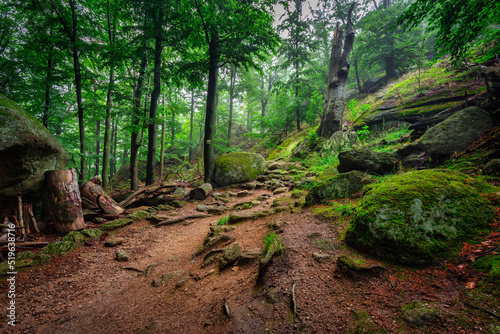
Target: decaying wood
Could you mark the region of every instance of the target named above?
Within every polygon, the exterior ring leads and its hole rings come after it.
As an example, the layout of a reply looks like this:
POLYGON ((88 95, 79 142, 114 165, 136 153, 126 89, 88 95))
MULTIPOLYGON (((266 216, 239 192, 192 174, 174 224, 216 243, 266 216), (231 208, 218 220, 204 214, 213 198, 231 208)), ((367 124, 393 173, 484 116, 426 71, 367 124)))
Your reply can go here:
MULTIPOLYGON (((15 243, 16 247, 43 247, 49 244, 49 242, 17 242, 15 243)), ((4 245, 10 243, 7 241, 0 241, 0 245, 4 245)))
POLYGON ((189 196, 192 200, 205 200, 210 194, 213 190, 213 186, 209 183, 205 183, 200 186, 190 191, 189 196))
MULTIPOLYGON (((20 196, 18 196, 18 210, 17 208, 18 216, 18 220, 19 226, 24 226, 23 212, 23 208, 22 197, 20 196)), ((21 228, 20 231, 21 235, 25 235, 26 234, 26 230, 25 228, 21 228)))
POLYGON ((317 132, 319 136, 326 139, 330 138, 332 134, 338 131, 342 131, 343 122, 344 100, 344 94, 350 66, 349 57, 352 50, 355 35, 351 18, 352 13, 355 3, 352 3, 347 16, 347 20, 345 42, 343 36, 343 30, 339 29, 339 22, 336 26, 329 64, 328 84, 323 113, 320 125, 317 132))
POLYGON ((119 203, 119 207, 125 208, 135 202, 142 200, 147 200, 156 197, 160 195, 171 194, 176 190, 177 186, 173 184, 164 184, 160 185, 151 185, 140 189, 136 191, 126 198, 126 199, 119 203))
POLYGON ((81 197, 87 199, 83 201, 84 206, 90 209, 98 208, 106 214, 118 215, 124 212, 124 209, 117 204, 106 192, 100 185, 101 182, 99 177, 96 176, 83 185, 80 189, 81 197))
POLYGON ((40 233, 37 222, 36 218, 33 213, 32 204, 30 203, 24 203, 23 206, 23 214, 24 220, 28 222, 27 223, 28 226, 31 231, 36 233, 40 233))
POLYGON ((158 222, 155 226, 159 226, 172 224, 176 223, 189 219, 194 219, 199 218, 210 217, 213 215, 205 214, 201 214, 197 215, 192 215, 174 218, 173 219, 169 219, 158 222))
POLYGON ((76 169, 70 169, 68 170, 56 170, 44 172, 47 180, 50 196, 50 202, 51 204, 50 211, 57 233, 67 233, 76 230, 82 230, 85 226, 82 209, 80 193, 77 180, 76 169))

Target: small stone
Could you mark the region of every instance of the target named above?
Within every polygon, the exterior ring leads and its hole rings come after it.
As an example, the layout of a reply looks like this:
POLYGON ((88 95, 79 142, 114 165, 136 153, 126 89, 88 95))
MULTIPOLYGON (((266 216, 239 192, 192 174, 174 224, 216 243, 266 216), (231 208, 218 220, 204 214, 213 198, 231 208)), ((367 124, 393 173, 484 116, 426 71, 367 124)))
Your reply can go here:
POLYGON ((239 192, 238 191, 237 196, 238 198, 245 197, 249 195, 250 193, 250 192, 246 190, 243 190, 239 192))
POLYGON ((154 280, 153 278, 152 285, 154 287, 158 287, 162 285, 162 279, 160 278, 155 278, 154 280))
POLYGON ((124 262, 129 261, 130 253, 130 251, 126 250, 117 250, 116 253, 116 261, 120 262, 124 262))
POLYGON ((124 240, 125 239, 113 236, 112 236, 105 241, 104 246, 109 247, 114 247, 123 243, 124 240))
POLYGON ((211 206, 203 204, 199 204, 196 209, 197 211, 204 212, 208 211, 208 210, 213 208, 213 206, 211 206))
POLYGON ((276 195, 284 193, 289 189, 286 187, 281 187, 279 188, 278 188, 273 191, 273 195, 276 195))
POLYGON ((318 262, 327 262, 332 261, 333 257, 331 255, 319 253, 313 253, 313 259, 318 262))
POLYGON ((181 277, 176 284, 176 288, 180 288, 186 285, 192 278, 189 276, 183 276, 185 277, 181 277))
POLYGON ((99 217, 97 217, 93 219, 93 222, 97 224, 102 224, 106 223, 107 220, 103 218, 99 217))

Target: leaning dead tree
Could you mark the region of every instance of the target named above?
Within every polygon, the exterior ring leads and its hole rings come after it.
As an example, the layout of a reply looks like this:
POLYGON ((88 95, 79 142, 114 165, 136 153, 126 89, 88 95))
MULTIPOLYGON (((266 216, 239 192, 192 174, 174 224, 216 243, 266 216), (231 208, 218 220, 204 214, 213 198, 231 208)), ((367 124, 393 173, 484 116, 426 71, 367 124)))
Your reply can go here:
POLYGON ((344 103, 344 94, 350 66, 349 57, 352 50, 355 35, 351 18, 352 13, 355 3, 352 4, 348 12, 345 41, 343 39, 343 30, 339 29, 339 22, 336 26, 330 58, 329 67, 328 83, 325 104, 320 126, 317 133, 323 138, 329 139, 334 132, 342 131, 344 103))

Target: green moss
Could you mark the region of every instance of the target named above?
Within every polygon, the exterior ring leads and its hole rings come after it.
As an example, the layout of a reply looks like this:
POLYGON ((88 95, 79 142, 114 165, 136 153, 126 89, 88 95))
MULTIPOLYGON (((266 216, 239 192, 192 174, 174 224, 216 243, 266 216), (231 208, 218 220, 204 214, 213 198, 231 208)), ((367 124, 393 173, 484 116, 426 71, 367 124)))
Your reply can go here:
POLYGON ((32 251, 24 251, 16 254, 16 261, 19 261, 34 258, 36 255, 36 253, 32 251))
POLYGON ((229 220, 229 216, 224 216, 226 217, 223 217, 218 221, 217 226, 221 226, 227 224, 229 220))
POLYGON ((127 225, 132 223, 133 221, 133 219, 129 218, 123 218, 121 219, 117 219, 108 223, 102 225, 100 228, 102 231, 106 231, 116 229, 127 225))
POLYGON ((361 203, 354 211, 353 217, 346 231, 346 240, 350 245, 380 257, 400 263, 411 264, 424 264, 455 254, 460 250, 463 242, 474 243, 480 235, 488 234, 494 217, 494 211, 490 203, 483 198, 472 184, 479 185, 479 182, 463 174, 447 170, 422 170, 396 176, 374 185, 365 195, 361 203))
POLYGON ((0 275, 4 275, 9 272, 15 272, 20 268, 31 266, 33 264, 33 260, 31 259, 18 260, 16 259, 14 264, 12 267, 8 260, 1 263, 0 264, 0 275))
POLYGON ((71 241, 76 243, 77 244, 83 244, 85 239, 85 236, 81 233, 77 231, 71 231, 62 238, 63 241, 71 241))
POLYGON ((292 152, 297 146, 300 143, 307 137, 309 133, 309 128, 300 132, 294 134, 287 139, 275 149, 270 152, 266 160, 273 160, 282 158, 286 158, 291 156, 292 152))
POLYGON ((485 277, 485 281, 489 283, 495 283, 500 285, 500 254, 494 254, 481 257, 476 260, 473 265, 477 268, 488 273, 489 274, 485 277))
POLYGON ((137 221, 146 219, 146 218, 152 213, 146 210, 135 210, 126 217, 132 219, 133 221, 137 221))
POLYGON ((62 241, 55 242, 48 245, 43 248, 40 252, 44 254, 56 256, 62 256, 66 255, 72 251, 76 246, 76 245, 73 241, 61 240, 62 241))
POLYGON ((82 230, 81 233, 82 234, 87 237, 93 239, 99 239, 103 233, 103 231, 98 229, 90 229, 86 230, 82 230))
POLYGON ((386 333, 386 330, 372 322, 370 315, 365 311, 363 310, 353 311, 354 315, 354 328, 350 329, 347 333, 352 334, 357 334, 386 333))

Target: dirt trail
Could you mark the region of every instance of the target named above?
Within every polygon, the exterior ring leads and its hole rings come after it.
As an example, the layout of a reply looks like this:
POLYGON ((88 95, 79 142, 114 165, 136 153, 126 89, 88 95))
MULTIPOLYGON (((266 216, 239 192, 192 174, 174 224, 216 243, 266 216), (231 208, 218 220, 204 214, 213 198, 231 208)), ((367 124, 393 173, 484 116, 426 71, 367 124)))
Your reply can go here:
MULTIPOLYGON (((398 286, 390 275, 397 275, 391 269, 380 277, 364 276, 346 277, 336 272, 335 258, 349 252, 339 240, 343 225, 339 222, 325 222, 314 217, 311 211, 299 209, 237 224, 229 234, 247 250, 263 251, 263 239, 269 232, 269 224, 274 222, 287 251, 270 266, 261 285, 256 285, 258 262, 248 265, 235 264, 219 272, 215 265, 201 268, 203 256, 193 258, 193 254, 200 248, 212 225, 216 224, 220 215, 156 228, 146 221, 135 222, 114 234, 125 239, 124 243, 116 248, 103 247, 103 241, 92 247, 83 246, 66 257, 57 259, 47 266, 38 266, 19 275, 16 301, 18 322, 13 330, 3 322, 1 329, 16 333, 293 333, 343 333, 357 325, 359 310, 365 311, 370 326, 382 326, 389 332, 418 333, 422 330, 409 327, 401 320, 399 309, 412 300, 431 300, 438 298, 444 301, 441 320, 427 327, 425 331, 439 333, 483 332, 478 328, 463 329, 453 321, 447 319, 464 310, 464 306, 458 300, 464 282, 430 275, 420 286, 413 286, 411 280, 398 286), (183 273, 163 286, 153 288, 152 280, 180 269, 183 273), (117 248, 131 250, 131 257, 129 262, 116 262, 114 256, 117 248), (146 278, 124 267, 144 269, 153 263, 157 263, 146 278), (292 313, 292 288, 295 284, 297 318, 292 313), (429 290, 432 284, 439 285, 439 298, 429 290), (184 285, 177 286, 180 277, 191 277, 184 285), (319 260, 312 257, 316 254, 331 256, 319 260)), ((254 191, 249 197, 232 198, 228 206, 254 199, 266 191, 254 191)), ((177 214, 187 215, 196 213, 197 201, 177 210, 177 214)), ((250 210, 269 209, 271 200, 250 210)), ((2 304, 8 299, 2 295, 2 304)), ((290 196, 289 192, 279 196, 290 196)))

